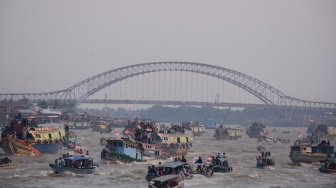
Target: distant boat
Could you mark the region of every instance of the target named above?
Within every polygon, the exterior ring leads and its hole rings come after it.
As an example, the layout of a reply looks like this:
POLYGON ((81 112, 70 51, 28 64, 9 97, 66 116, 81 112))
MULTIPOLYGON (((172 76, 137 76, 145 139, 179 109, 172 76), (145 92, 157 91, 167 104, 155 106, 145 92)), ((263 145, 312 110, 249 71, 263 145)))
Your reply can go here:
POLYGON ((15 163, 7 157, 3 158, 0 158, 0 170, 5 169, 12 169, 16 168, 16 163, 15 163))
POLYGON ((255 122, 253 123, 252 124, 252 125, 248 127, 246 134, 251 138, 258 138, 260 136, 264 136, 268 134, 267 130, 264 124, 256 122, 255 122))
POLYGON ((220 125, 219 128, 216 128, 215 133, 213 137, 214 137, 218 140, 239 140, 237 139, 241 138, 241 133, 242 133, 241 129, 226 127, 225 127, 222 125, 220 125))

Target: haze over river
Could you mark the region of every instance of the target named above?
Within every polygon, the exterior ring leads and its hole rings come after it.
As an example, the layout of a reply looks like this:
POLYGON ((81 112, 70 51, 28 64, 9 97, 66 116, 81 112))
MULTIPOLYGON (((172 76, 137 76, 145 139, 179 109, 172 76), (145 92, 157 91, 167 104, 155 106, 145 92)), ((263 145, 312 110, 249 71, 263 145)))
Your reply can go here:
MULTIPOLYGON (((214 130, 208 128, 206 133, 199 137, 194 137, 193 146, 187 157, 188 162, 192 161, 194 156, 201 156, 205 163, 207 155, 225 152, 229 162, 233 169, 233 173, 214 173, 213 177, 208 178, 201 175, 196 175, 190 180, 184 180, 185 187, 191 187, 195 188, 202 187, 212 188, 235 187, 322 187, 330 188, 336 187, 336 174, 325 174, 318 171, 319 164, 302 164, 302 166, 293 166, 288 156, 290 151, 290 146, 297 137, 301 130, 306 131, 305 127, 284 128, 282 127, 267 127, 271 138, 276 137, 290 139, 291 144, 274 143, 258 142, 257 139, 253 139, 244 134, 241 139, 234 141, 218 141, 213 138, 214 130), (256 168, 256 157, 261 154, 256 150, 258 144, 266 147, 266 148, 276 160, 276 166, 263 169, 256 168), (290 134, 282 134, 285 129, 290 130, 290 134), (272 132, 273 128, 277 131, 272 132)), ((100 153, 103 147, 99 143, 100 137, 114 136, 116 131, 122 132, 122 129, 117 128, 110 135, 97 133, 90 130, 77 130, 77 143, 81 145, 84 151, 89 150, 94 162, 100 165, 95 174, 83 175, 67 174, 55 175, 48 165, 58 158, 64 153, 68 153, 66 149, 59 150, 58 154, 49 154, 41 156, 10 156, 10 158, 17 163, 17 169, 11 170, 0 170, 0 188, 9 188, 13 187, 24 188, 30 187, 45 188, 62 187, 62 188, 97 187, 140 188, 148 187, 145 177, 147 172, 147 167, 152 164, 156 165, 161 161, 162 163, 174 160, 172 158, 165 160, 155 160, 148 158, 147 162, 127 164, 106 164, 100 160, 100 153)), ((74 153, 69 150, 70 155, 74 153)), ((330 143, 334 145, 335 141, 330 143)))

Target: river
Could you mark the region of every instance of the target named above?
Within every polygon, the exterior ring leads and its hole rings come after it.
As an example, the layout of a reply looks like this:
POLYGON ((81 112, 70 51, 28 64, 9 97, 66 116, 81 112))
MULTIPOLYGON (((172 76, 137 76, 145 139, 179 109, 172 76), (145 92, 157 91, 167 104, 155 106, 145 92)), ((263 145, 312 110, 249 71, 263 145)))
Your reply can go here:
MULTIPOLYGON (((229 163, 233 168, 233 172, 229 173, 216 173, 210 178, 200 175, 196 175, 190 180, 184 180, 185 188, 199 188, 205 187, 209 188, 238 187, 268 187, 325 187, 327 188, 336 187, 336 174, 325 174, 318 171, 319 164, 303 164, 300 166, 293 166, 288 156, 290 151, 290 144, 257 142, 257 139, 248 138, 248 135, 243 135, 241 139, 234 141, 218 141, 213 138, 214 130, 209 128, 206 133, 199 137, 194 137, 193 146, 186 159, 190 162, 196 156, 200 156, 205 160, 207 156, 225 152, 228 159, 229 163), (263 145, 269 151, 276 161, 276 166, 263 169, 259 169, 255 167, 256 161, 256 156, 260 155, 256 149, 258 145, 263 145)), ((122 132, 122 129, 116 129, 110 135, 97 133, 90 130, 76 130, 77 137, 77 143, 81 145, 84 151, 89 150, 91 155, 96 163, 100 165, 95 174, 83 175, 77 175, 69 173, 58 175, 54 174, 48 164, 53 163, 55 159, 59 157, 64 153, 74 153, 65 149, 59 150, 57 154, 49 154, 41 156, 10 156, 10 158, 17 163, 17 168, 12 170, 0 170, 0 187, 5 188, 17 187, 20 188, 32 187, 37 188, 52 188, 56 187, 67 188, 94 187, 143 188, 148 187, 145 177, 147 172, 147 166, 161 162, 165 162, 172 161, 172 159, 162 160, 156 160, 148 158, 147 162, 127 164, 107 164, 100 160, 100 153, 103 147, 99 143, 99 138, 114 135, 116 131, 122 132)), ((293 144, 301 130, 306 131, 306 129, 301 127, 286 128, 280 127, 268 127, 269 137, 277 137, 290 139, 293 144), (290 130, 290 134, 283 134, 282 130, 290 130), (277 130, 272 132, 273 128, 277 130)), ((330 144, 336 144, 333 140, 330 144)))

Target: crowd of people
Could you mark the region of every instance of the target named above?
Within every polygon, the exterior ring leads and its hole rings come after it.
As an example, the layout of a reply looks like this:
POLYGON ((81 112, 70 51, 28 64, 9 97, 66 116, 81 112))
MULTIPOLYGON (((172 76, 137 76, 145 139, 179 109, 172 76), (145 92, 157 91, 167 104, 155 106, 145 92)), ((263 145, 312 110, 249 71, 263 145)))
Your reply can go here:
POLYGON ((256 158, 258 164, 269 165, 274 165, 274 160, 275 159, 271 158, 271 154, 270 151, 262 151, 261 153, 261 157, 260 155, 257 157, 256 158))

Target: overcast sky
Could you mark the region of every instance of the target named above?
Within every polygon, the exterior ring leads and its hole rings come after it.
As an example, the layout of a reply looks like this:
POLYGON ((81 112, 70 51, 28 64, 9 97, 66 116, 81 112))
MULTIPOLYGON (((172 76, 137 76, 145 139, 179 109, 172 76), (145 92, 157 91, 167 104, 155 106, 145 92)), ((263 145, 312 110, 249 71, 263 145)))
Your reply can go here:
POLYGON ((182 61, 204 63, 228 68, 254 77, 272 86, 290 96, 306 100, 330 102, 336 102, 336 0, 283 0, 279 1, 261 0, 233 1, 217 0, 185 0, 151 1, 137 0, 131 1, 95 0, 0 0, 0 93, 39 92, 47 92, 65 89, 96 74, 129 65, 151 62, 166 61, 182 61))

